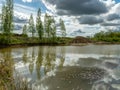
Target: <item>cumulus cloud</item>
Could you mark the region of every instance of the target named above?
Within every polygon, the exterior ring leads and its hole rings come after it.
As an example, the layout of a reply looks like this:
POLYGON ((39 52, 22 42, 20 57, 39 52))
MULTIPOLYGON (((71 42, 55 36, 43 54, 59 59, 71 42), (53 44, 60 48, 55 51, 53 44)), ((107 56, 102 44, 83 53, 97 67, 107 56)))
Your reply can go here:
POLYGON ((120 26, 120 24, 118 23, 103 23, 100 25, 105 26, 120 26))
POLYGON ((21 17, 14 16, 13 20, 15 24, 16 23, 24 23, 22 24, 27 23, 28 23, 28 19, 21 17))
POLYGON ((32 0, 21 0, 24 2, 32 2, 32 0))
POLYGON ((68 0, 70 1, 66 0, 43 0, 51 4, 56 6, 57 13, 61 15, 74 15, 89 14, 100 14, 105 13, 109 10, 108 9, 104 3, 99 0, 68 0))
POLYGON ((105 18, 109 21, 120 19, 120 16, 119 15, 114 13, 115 14, 110 14, 105 18))
POLYGON ((85 16, 81 16, 79 19, 80 24, 87 24, 91 25, 101 23, 104 21, 102 18, 96 16, 90 15, 83 15, 85 16))
MULTIPOLYGON (((67 33, 70 33, 76 30, 83 30, 84 32, 91 33, 97 32, 101 30, 106 30, 103 28, 107 27, 108 28, 115 27, 119 27, 119 22, 116 21, 120 21, 120 3, 116 3, 115 0, 21 0, 21 3, 19 3, 19 0, 15 0, 14 16, 15 14, 14 22, 18 24, 16 24, 16 29, 20 29, 22 25, 22 24, 26 23, 29 18, 29 16, 32 12, 35 17, 36 15, 36 6, 38 6, 36 1, 40 1, 40 3, 45 4, 46 7, 40 6, 40 7, 47 11, 44 11, 51 14, 51 11, 53 16, 58 16, 54 18, 57 19, 62 18, 65 22, 67 33), (24 3, 24 2, 28 2, 28 3, 24 3), (28 4, 29 2, 31 4, 28 4), (88 27, 90 28, 85 28, 88 27), (97 28, 98 27, 100 28, 97 28)), ((0 0, 0 3, 1 3, 5 0, 0 0)), ((1 5, 3 4, 0 4, 0 7, 1 5)))

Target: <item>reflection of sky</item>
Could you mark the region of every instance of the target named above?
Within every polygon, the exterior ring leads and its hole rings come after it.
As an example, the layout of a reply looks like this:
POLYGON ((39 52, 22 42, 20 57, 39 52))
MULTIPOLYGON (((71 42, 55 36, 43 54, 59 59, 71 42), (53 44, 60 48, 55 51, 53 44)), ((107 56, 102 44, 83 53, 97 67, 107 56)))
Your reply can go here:
MULTIPOLYGON (((56 72, 60 72, 58 68, 61 67, 65 67, 63 68, 70 66, 87 67, 98 67, 98 68, 106 70, 107 74, 104 78, 97 82, 95 83, 99 84, 102 81, 106 83, 111 83, 115 84, 115 82, 119 82, 120 83, 118 80, 120 80, 120 71, 119 73, 120 65, 120 56, 117 55, 117 52, 119 55, 120 50, 118 49, 119 45, 102 45, 104 46, 96 45, 88 45, 90 46, 74 47, 76 46, 60 47, 42 47, 42 48, 44 52, 40 52, 45 54, 46 55, 50 56, 50 67, 47 59, 48 65, 48 66, 45 65, 46 61, 44 60, 46 59, 45 56, 41 66, 40 66, 39 70, 38 70, 41 76, 40 77, 43 81, 52 76, 54 77, 56 74, 56 72), (102 52, 100 51, 101 47, 103 50, 101 50, 106 52, 102 52), (56 57, 52 57, 56 52, 56 57), (56 58, 55 61, 51 61, 55 59, 52 58, 56 58), (61 62, 61 60, 64 60, 65 58, 65 61, 61 62), (107 52, 112 52, 108 54, 107 52), (61 65, 60 67, 61 63, 63 63, 62 66, 61 65), (91 48, 94 47, 94 50, 91 48), (61 49, 64 49, 62 52, 61 49), (85 51, 88 50, 89 52, 85 51), (110 49, 107 49, 108 47, 110 49), (95 52, 93 51, 95 50, 96 50, 95 52), (111 81, 114 80, 114 82, 111 81), (106 49, 104 49, 105 47, 106 49), (91 54, 90 52, 91 50, 91 54), (50 52, 51 51, 53 52, 50 52)), ((17 71, 22 75, 30 80, 35 82, 37 85, 37 81, 41 81, 37 79, 36 64, 36 63, 38 56, 37 57, 38 53, 39 47, 31 47, 26 49, 28 50, 27 51, 28 59, 26 63, 23 62, 22 59, 25 48, 12 49, 12 53, 13 57, 16 62, 15 63, 15 67, 16 71, 17 71), (32 74, 30 73, 29 68, 30 63, 34 65, 32 74), (35 57, 34 55, 35 60, 33 62, 32 59, 32 55, 31 57, 33 50, 35 57)), ((41 86, 42 87, 45 85, 41 86)))

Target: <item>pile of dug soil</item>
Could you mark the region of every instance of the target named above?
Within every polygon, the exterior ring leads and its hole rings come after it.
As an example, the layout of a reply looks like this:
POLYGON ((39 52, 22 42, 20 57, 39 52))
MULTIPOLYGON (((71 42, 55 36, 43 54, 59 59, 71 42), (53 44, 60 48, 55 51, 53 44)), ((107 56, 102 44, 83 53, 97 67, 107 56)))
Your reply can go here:
POLYGON ((81 36, 78 36, 74 38, 71 43, 91 43, 93 42, 89 39, 81 36))

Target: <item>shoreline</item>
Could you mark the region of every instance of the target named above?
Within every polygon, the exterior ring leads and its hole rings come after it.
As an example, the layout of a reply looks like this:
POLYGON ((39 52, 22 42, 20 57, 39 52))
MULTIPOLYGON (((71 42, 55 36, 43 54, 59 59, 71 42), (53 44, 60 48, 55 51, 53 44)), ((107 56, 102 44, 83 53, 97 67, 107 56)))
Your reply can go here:
POLYGON ((4 44, 0 45, 0 49, 12 47, 15 48, 25 47, 34 46, 80 46, 93 45, 120 45, 120 42, 115 42, 117 43, 113 42, 96 42, 92 43, 75 43, 63 44, 59 44, 55 43, 57 44, 53 43, 49 44, 41 43, 43 44, 39 43, 35 43, 23 44, 15 44, 7 45, 5 44, 3 45, 4 44))
POLYGON ((72 45, 64 44, 54 44, 50 43, 52 44, 48 44, 42 43, 43 44, 39 43, 30 43, 28 44, 18 44, 6 45, 0 45, 0 49, 12 47, 15 48, 25 47, 34 46, 70 46, 72 45))

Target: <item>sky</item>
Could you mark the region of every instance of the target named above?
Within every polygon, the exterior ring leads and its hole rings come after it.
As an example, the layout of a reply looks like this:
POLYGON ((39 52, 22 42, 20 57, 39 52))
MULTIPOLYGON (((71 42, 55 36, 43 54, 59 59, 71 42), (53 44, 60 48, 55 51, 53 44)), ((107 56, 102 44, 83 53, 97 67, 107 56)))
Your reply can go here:
MULTIPOLYGON (((29 16, 32 12, 35 20, 36 13, 38 8, 41 8, 43 16, 46 13, 48 13, 54 16, 56 16, 55 17, 57 21, 61 18, 64 20, 66 27, 68 37, 69 36, 75 36, 79 35, 86 36, 90 36, 98 32, 102 31, 106 31, 111 30, 120 31, 120 0, 14 0, 14 20, 16 27, 17 31, 18 30, 22 27, 22 25, 28 22, 29 16)), ((0 7, 1 7, 4 0, 0 0, 0 7)))

